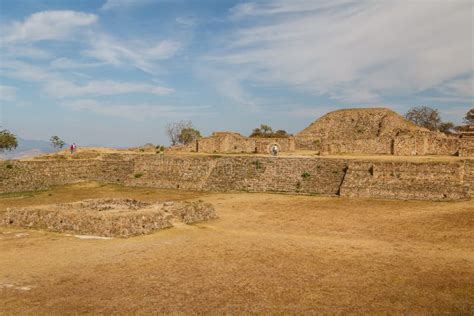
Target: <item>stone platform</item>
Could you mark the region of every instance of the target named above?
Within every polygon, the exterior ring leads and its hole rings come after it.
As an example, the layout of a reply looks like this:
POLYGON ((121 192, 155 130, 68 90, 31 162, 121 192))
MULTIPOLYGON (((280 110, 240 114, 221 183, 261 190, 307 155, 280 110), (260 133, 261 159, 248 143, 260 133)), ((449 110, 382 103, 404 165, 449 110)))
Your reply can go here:
POLYGON ((12 226, 46 230, 56 232, 64 232, 77 234, 127 238, 133 236, 148 234, 167 228, 173 227, 173 221, 180 221, 187 224, 218 218, 212 204, 200 202, 179 202, 149 203, 131 199, 91 199, 78 202, 27 207, 21 208, 8 208, 0 223, 4 226, 12 226))

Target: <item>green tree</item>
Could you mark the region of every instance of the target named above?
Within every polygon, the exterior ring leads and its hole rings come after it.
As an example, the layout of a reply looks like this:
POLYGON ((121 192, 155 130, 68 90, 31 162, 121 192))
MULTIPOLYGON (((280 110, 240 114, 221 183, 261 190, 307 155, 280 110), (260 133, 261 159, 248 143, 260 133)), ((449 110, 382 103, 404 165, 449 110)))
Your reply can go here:
POLYGON ((262 132, 260 128, 257 128, 253 129, 253 130, 250 136, 251 137, 260 137, 262 136, 262 132))
POLYGON ((190 143, 200 138, 201 138, 201 136, 200 131, 192 127, 187 127, 183 129, 182 129, 179 135, 178 136, 178 142, 185 145, 190 143))
POLYGON ((9 151, 13 150, 13 149, 17 148, 18 144, 16 136, 7 130, 4 130, 0 131, 0 152, 2 152, 6 150, 9 151))
POLYGON ((56 148, 63 148, 65 144, 66 143, 57 136, 51 136, 50 141, 53 147, 56 148))
POLYGON ((284 130, 278 130, 273 134, 277 137, 287 137, 289 136, 287 132, 284 130))
POLYGON ((287 137, 290 135, 284 130, 278 130, 274 132, 272 128, 269 125, 261 124, 260 127, 253 129, 252 134, 251 132, 250 137, 263 137, 268 138, 277 137, 275 138, 282 137, 287 137))
POLYGON ((261 124, 260 126, 260 130, 261 130, 263 134, 271 134, 273 131, 272 127, 268 126, 270 125, 261 124))

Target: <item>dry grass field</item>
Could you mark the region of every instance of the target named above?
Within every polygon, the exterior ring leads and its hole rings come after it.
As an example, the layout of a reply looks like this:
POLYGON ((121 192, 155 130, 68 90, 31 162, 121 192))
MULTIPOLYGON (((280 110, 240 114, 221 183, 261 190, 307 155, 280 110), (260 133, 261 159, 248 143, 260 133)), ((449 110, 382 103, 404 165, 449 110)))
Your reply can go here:
POLYGON ((0 228, 0 314, 141 314, 150 313, 195 314, 437 314, 474 315, 474 201, 447 203, 350 199, 310 196, 238 193, 212 194, 125 187, 86 183, 54 188, 43 192, 0 195, 0 213, 8 207, 75 201, 87 198, 112 197, 127 197, 151 201, 184 200, 200 199, 214 204, 220 219, 189 226, 184 225, 151 235, 126 239, 96 240, 82 240, 70 235, 20 229, 0 228))

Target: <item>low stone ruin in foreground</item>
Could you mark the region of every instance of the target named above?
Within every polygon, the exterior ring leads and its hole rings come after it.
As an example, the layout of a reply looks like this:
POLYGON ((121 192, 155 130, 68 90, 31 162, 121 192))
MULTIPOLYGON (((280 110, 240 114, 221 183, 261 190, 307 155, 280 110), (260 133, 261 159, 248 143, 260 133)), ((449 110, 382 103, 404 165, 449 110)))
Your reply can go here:
POLYGON ((56 232, 65 232, 84 235, 91 235, 109 237, 120 237, 125 238, 133 236, 148 234, 167 228, 173 227, 173 221, 179 221, 188 224, 217 218, 213 204, 198 202, 179 202, 149 203, 131 199, 90 199, 78 202, 36 206, 20 208, 8 208, 4 216, 0 221, 2 225, 46 230, 56 232))

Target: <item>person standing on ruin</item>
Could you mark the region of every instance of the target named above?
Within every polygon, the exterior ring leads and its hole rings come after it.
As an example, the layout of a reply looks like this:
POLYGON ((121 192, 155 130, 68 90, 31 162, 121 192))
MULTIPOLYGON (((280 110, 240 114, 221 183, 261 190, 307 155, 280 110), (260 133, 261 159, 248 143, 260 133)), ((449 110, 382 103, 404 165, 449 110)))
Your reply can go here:
POLYGON ((71 144, 70 147, 70 153, 73 154, 74 150, 74 144, 71 144))
POLYGON ((272 154, 273 156, 277 156, 278 154, 278 149, 277 145, 274 144, 271 149, 272 154))

